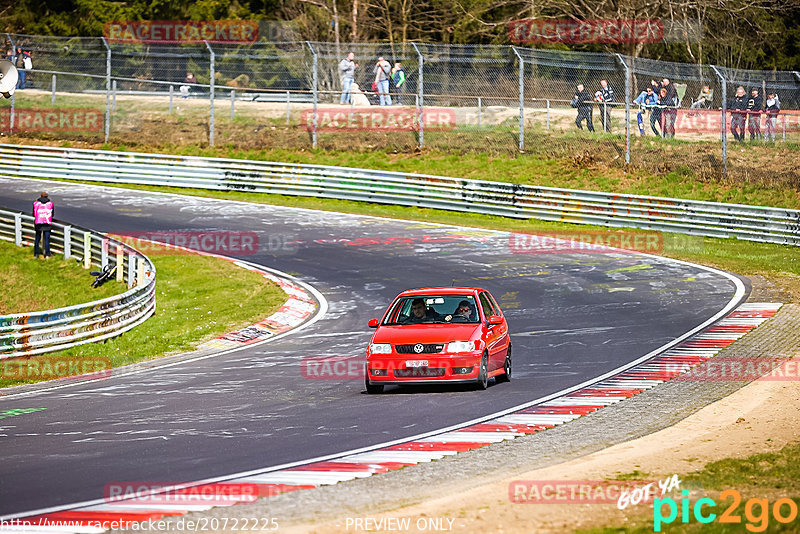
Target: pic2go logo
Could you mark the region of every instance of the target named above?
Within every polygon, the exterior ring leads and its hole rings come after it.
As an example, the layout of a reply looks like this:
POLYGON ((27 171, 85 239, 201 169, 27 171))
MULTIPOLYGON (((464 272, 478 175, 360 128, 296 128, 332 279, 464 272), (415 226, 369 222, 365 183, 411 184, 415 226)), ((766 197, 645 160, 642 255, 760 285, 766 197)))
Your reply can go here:
MULTIPOLYGON (((768 499, 760 498, 750 498, 745 502, 744 513, 747 522, 744 527, 751 532, 763 532, 768 528, 770 511, 778 523, 787 524, 793 522, 798 516, 798 505, 790 498, 781 498, 774 502, 771 509, 768 499)), ((732 502, 718 518, 717 514, 711 512, 706 508, 714 508, 718 505, 713 499, 707 498, 698 499, 691 507, 688 496, 688 490, 682 490, 684 496, 681 500, 681 523, 690 523, 690 509, 697 522, 704 524, 710 523, 716 520, 720 523, 742 524, 742 517, 735 513, 742 500, 739 491, 734 489, 730 489, 720 492, 720 499, 724 501, 730 498, 732 502)), ((677 519, 678 511, 678 505, 673 498, 655 498, 653 508, 654 532, 661 532, 663 524, 670 524, 677 519), (666 506, 668 515, 664 515, 666 506)))

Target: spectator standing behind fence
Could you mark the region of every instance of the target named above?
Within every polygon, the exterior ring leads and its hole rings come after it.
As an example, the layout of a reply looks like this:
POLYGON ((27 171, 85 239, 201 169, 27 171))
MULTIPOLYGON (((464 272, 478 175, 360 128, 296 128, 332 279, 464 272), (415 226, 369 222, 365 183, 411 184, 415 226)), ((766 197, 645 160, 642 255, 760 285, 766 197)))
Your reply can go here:
POLYGON ((650 112, 650 121, 651 127, 656 136, 661 136, 655 126, 656 118, 654 118, 655 107, 658 103, 658 98, 654 91, 653 87, 649 86, 643 91, 639 95, 633 102, 640 106, 640 110, 637 114, 637 122, 641 136, 645 136, 645 129, 643 119, 643 113, 650 112))
POLYGON ((733 99, 729 102, 727 107, 731 112, 731 117, 730 130, 736 140, 742 142, 744 141, 744 131, 747 106, 747 98, 745 94, 745 90, 743 86, 739 86, 733 99))
POLYGON ((759 93, 759 89, 755 87, 751 89, 751 96, 748 100, 747 104, 748 116, 748 129, 751 141, 758 139, 761 140, 761 131, 760 126, 761 112, 763 108, 763 100, 759 93))
POLYGON ((775 142, 775 129, 777 120, 777 116, 780 111, 780 102, 776 93, 770 92, 766 101, 765 106, 766 117, 765 126, 765 141, 775 142))
POLYGON ((350 51, 346 57, 339 62, 339 70, 342 86, 342 91, 340 99, 340 104, 347 104, 351 102, 351 90, 353 82, 354 82, 355 70, 358 66, 358 64, 354 62, 354 53, 350 51))
POLYGON ((406 77, 401 62, 396 62, 392 70, 391 83, 392 87, 392 91, 395 95, 395 103, 398 105, 402 105, 401 93, 404 92, 404 85, 406 77))
POLYGON ((675 134, 675 126, 677 118, 677 109, 679 105, 679 98, 675 87, 668 78, 663 78, 661 84, 661 91, 659 96, 659 100, 661 107, 661 115, 662 137, 667 138, 674 138, 675 134))
POLYGON ((382 57, 379 57, 374 69, 376 89, 379 96, 379 104, 382 106, 392 106, 392 101, 389 92, 389 82, 391 74, 391 64, 382 57))
POLYGON ((32 68, 32 60, 29 52, 22 49, 22 47, 17 47, 16 61, 15 61, 18 72, 18 82, 17 89, 25 89, 27 86, 27 77, 28 73, 32 68))
POLYGON ((575 93, 570 103, 573 108, 577 108, 577 117, 575 121, 576 124, 579 129, 583 129, 581 122, 585 119, 586 121, 587 128, 590 132, 594 132, 592 117, 592 109, 593 107, 591 95, 585 90, 584 84, 577 84, 575 93))
POLYGON ((39 198, 33 202, 33 212, 35 233, 34 248, 34 257, 39 258, 39 246, 41 241, 43 245, 43 253, 45 260, 51 256, 50 249, 50 235, 54 212, 54 204, 49 198, 47 192, 42 192, 39 198))
POLYGON ((615 99, 614 92, 605 79, 600 80, 601 89, 599 92, 599 97, 597 98, 601 122, 604 132, 611 132, 610 114, 612 105, 609 103, 613 103, 615 99))

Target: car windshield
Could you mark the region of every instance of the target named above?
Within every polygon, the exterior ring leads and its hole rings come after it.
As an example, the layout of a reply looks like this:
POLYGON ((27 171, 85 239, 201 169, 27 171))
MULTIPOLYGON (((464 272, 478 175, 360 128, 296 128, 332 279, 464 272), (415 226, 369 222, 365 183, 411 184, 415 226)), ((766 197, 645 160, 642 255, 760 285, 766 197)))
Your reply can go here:
POLYGON ((474 295, 418 295, 399 298, 387 314, 384 325, 438 324, 463 323, 477 323, 480 319, 474 295))

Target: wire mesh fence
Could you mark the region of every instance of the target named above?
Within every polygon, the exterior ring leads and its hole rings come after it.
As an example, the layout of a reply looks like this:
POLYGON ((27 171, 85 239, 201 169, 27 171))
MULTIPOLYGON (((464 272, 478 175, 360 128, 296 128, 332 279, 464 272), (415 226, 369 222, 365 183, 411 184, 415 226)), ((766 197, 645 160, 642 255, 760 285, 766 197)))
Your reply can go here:
POLYGON ((745 71, 714 66, 674 63, 620 55, 504 46, 398 43, 263 42, 230 44, 118 44, 99 38, 68 38, 5 34, 12 57, 18 45, 31 52, 34 68, 25 72, 25 87, 0 107, 0 130, 43 137, 68 135, 85 140, 177 145, 222 143, 239 148, 266 148, 409 151, 423 149, 453 152, 477 151, 512 155, 522 153, 644 169, 656 173, 688 170, 702 177, 721 177, 800 184, 800 165, 791 154, 800 140, 800 76, 797 72, 745 71), (65 110, 84 110, 84 118, 64 119, 65 110), (56 127, 46 127, 54 112, 59 109, 56 127), (352 71, 342 61, 352 52, 352 71))

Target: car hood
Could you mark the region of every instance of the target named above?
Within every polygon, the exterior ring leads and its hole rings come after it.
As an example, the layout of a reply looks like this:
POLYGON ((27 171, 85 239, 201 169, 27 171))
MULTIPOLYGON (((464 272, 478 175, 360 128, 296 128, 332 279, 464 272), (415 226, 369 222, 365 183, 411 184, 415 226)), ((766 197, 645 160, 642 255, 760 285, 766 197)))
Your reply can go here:
POLYGON ((376 343, 409 344, 418 343, 446 343, 452 341, 470 341, 477 330, 481 329, 481 324, 477 323, 470 324, 434 324, 387 326, 380 326, 371 342, 376 343))

